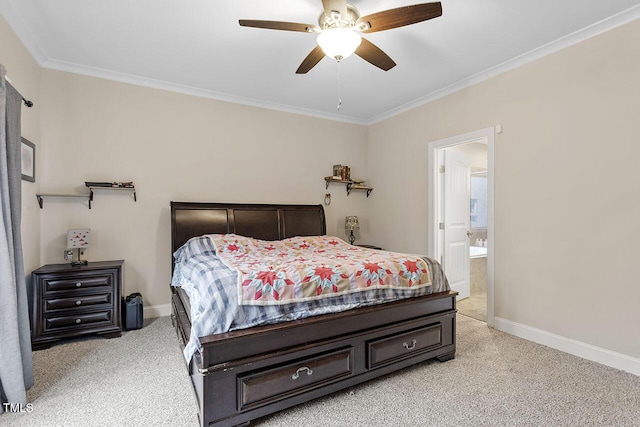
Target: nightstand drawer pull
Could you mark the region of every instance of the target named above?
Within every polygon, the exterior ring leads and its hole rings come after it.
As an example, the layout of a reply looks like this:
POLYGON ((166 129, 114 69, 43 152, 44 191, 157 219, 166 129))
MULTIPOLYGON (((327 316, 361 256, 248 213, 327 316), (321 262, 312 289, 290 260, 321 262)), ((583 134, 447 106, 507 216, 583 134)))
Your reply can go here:
POLYGON ((80 306, 82 303, 82 301, 80 300, 78 300, 74 303, 78 306, 80 306))
POLYGON ((403 342, 403 347, 407 350, 413 350, 416 346, 417 342, 414 338, 410 346, 407 342, 403 342))
POLYGON ((80 282, 78 282, 74 285, 78 288, 82 286, 82 283, 80 282))
POLYGON ((78 319, 75 320, 76 325, 77 324, 80 324, 82 320, 78 318, 78 319))

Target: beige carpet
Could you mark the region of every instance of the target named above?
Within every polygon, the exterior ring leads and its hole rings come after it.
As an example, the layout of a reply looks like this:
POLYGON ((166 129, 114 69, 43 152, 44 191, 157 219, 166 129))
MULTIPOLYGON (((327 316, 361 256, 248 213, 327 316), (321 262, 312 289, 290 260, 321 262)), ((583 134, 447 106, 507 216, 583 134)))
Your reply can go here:
MULTIPOLYGON (((459 314, 457 326, 458 350, 455 359, 444 363, 428 362, 376 380, 256 421, 252 425, 263 427, 288 426, 626 426, 640 426, 640 377, 591 362, 488 328, 481 322, 459 314)), ((197 426, 197 407, 173 329, 168 318, 160 318, 151 322, 141 330, 125 333, 123 337, 109 340, 98 338, 70 342, 34 353, 36 385, 28 394, 33 412, 0 415, 1 426, 197 426)))

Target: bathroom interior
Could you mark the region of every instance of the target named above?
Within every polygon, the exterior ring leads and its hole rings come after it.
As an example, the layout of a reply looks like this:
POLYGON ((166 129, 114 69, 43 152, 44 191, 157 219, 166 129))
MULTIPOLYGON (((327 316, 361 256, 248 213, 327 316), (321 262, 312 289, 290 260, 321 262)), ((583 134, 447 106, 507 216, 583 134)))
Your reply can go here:
POLYGON ((487 145, 482 143, 469 143, 455 148, 468 154, 471 161, 470 180, 470 246, 470 297, 458 301, 457 308, 460 313, 486 323, 487 307, 487 173, 487 145))

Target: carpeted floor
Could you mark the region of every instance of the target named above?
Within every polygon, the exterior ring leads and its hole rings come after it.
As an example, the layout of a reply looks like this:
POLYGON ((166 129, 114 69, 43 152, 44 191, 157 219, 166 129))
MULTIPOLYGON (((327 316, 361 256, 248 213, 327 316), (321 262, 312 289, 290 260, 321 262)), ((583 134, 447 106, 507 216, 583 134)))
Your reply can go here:
POLYGON ((487 303, 487 296, 486 291, 481 293, 473 293, 473 289, 471 295, 467 298, 457 301, 456 306, 458 310, 458 313, 486 323, 487 303))
MULTIPOLYGON (((481 322, 459 314, 457 325, 457 357, 447 362, 428 362, 256 421, 252 425, 263 427, 288 426, 564 426, 640 426, 640 377, 569 355, 489 328, 481 322)), ((126 333, 120 338, 110 340, 95 338, 72 341, 33 353, 37 383, 28 394, 33 412, 0 415, 1 426, 197 426, 197 406, 170 320, 166 317, 151 320, 143 329, 126 333)))

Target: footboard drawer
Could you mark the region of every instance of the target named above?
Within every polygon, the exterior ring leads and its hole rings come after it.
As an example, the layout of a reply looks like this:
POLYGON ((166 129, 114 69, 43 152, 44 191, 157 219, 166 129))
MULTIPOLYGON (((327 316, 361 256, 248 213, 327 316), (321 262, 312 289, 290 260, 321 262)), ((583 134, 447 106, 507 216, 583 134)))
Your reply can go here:
POLYGON ((281 366, 244 376, 238 377, 238 397, 240 410, 249 409, 314 389, 349 376, 353 374, 353 348, 349 347, 341 350, 318 356, 307 358, 281 366))
POLYGON ((442 324, 438 323, 397 335, 372 341, 367 344, 368 352, 368 368, 373 368, 424 352, 429 351, 438 347, 442 346, 442 324))

